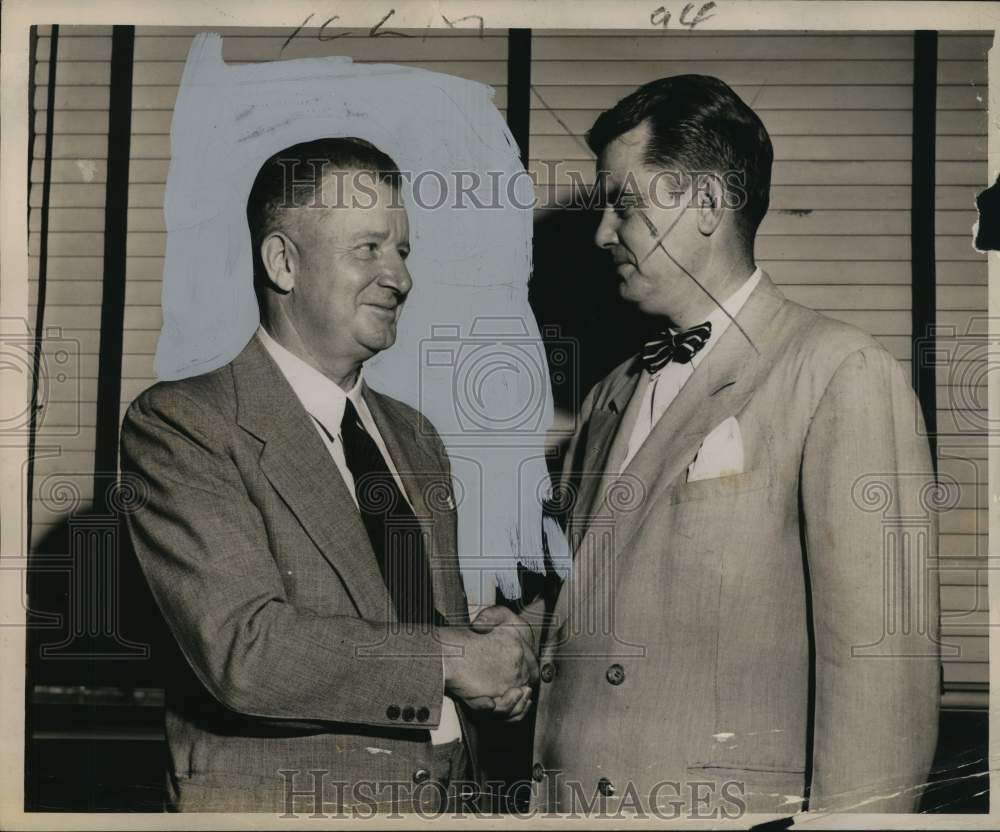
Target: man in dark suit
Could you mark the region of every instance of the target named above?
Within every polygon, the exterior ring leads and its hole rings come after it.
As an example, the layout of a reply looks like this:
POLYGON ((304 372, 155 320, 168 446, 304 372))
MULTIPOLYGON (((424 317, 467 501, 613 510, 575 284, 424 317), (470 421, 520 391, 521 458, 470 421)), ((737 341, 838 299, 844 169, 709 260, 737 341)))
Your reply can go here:
MULTIPOLYGON (((650 82, 601 115, 587 136, 606 186, 607 202, 595 241, 613 257, 621 295, 662 327, 661 332, 593 388, 583 405, 562 478, 575 557, 572 575, 562 587, 543 640, 537 604, 526 611, 525 639, 542 647, 533 771, 537 807, 579 812, 583 801, 690 817, 732 817, 745 811, 793 814, 805 805, 814 810, 914 811, 930 767, 937 733, 939 688, 937 583, 928 563, 936 554, 933 467, 915 396, 900 365, 869 335, 789 301, 754 260, 754 238, 768 209, 772 148, 762 121, 727 85, 715 78, 687 75, 650 82)), ((515 622, 511 614, 491 607, 473 626, 515 622)))
POLYGON ((399 191, 399 170, 387 155, 360 139, 324 139, 289 147, 263 162, 247 202, 261 320, 259 331, 231 363, 205 375, 152 386, 129 407, 122 433, 123 467, 148 483, 149 501, 128 519, 135 550, 159 606, 187 662, 167 692, 168 789, 172 808, 200 811, 306 811, 439 809, 457 783, 470 778, 476 760, 471 711, 487 710, 516 721, 527 709, 536 668, 533 654, 509 630, 472 634, 456 553, 455 513, 448 457, 440 440, 413 409, 364 385, 361 364, 396 341, 396 325, 413 282, 406 268, 410 231, 399 191))

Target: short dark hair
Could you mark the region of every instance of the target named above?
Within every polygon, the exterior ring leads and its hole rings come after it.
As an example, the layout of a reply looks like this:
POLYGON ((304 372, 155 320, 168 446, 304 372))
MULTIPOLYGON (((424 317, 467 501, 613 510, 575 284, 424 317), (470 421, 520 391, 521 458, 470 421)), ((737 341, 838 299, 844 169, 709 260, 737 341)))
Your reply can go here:
POLYGON ((599 158, 610 143, 620 135, 647 121, 650 133, 644 157, 645 164, 658 167, 675 166, 682 172, 711 171, 721 175, 728 191, 732 184, 726 174, 736 170, 744 180, 738 204, 744 233, 751 240, 768 209, 773 150, 770 138, 760 118, 726 83, 712 76, 688 74, 659 79, 645 84, 599 116, 587 135, 588 145, 599 158))
POLYGON ((401 176, 398 166, 392 158, 368 141, 355 137, 329 137, 296 144, 275 153, 262 164, 251 187, 246 208, 253 255, 254 286, 260 302, 262 290, 268 279, 260 256, 260 247, 264 239, 278 228, 285 209, 315 205, 325 177, 332 171, 356 171, 370 173, 380 182, 386 182, 398 190, 401 176))

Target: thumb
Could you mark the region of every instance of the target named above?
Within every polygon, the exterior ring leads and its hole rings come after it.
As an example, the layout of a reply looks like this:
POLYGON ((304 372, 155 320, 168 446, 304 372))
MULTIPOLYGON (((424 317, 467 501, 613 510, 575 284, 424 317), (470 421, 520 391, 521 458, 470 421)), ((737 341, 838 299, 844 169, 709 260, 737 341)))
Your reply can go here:
POLYGON ((493 630, 497 626, 505 622, 507 617, 507 610, 501 606, 495 605, 486 608, 480 612, 475 619, 471 622, 470 627, 475 633, 487 633, 493 630))
POLYGON ((464 700, 466 705, 473 710, 482 711, 492 711, 496 709, 496 704, 493 698, 488 696, 483 696, 481 697, 475 697, 464 700))

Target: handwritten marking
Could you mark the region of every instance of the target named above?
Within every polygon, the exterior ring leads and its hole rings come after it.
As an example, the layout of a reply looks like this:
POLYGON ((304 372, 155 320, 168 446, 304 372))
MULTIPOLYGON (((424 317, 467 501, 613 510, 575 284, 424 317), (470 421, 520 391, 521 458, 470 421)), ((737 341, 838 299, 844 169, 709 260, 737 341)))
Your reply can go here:
POLYGON ((694 19, 689 21, 685 20, 686 15, 695 8, 693 3, 687 3, 681 13, 679 21, 682 25, 689 26, 689 30, 693 30, 695 26, 715 15, 707 14, 717 6, 714 0, 710 1, 701 6, 694 19))
MULTIPOLYGON (((687 27, 691 32, 699 24, 715 15, 709 13, 718 6, 713 0, 709 0, 700 7, 693 18, 688 17, 695 8, 695 3, 687 3, 683 8, 678 19, 679 25, 687 27)), ((666 31, 672 18, 672 12, 665 6, 660 6, 651 13, 650 18, 651 25, 659 27, 662 31, 666 31)))
POLYGON ((531 84, 530 89, 538 99, 543 106, 553 118, 563 129, 589 156, 593 156, 593 152, 580 137, 573 132, 570 128, 559 116, 556 112, 544 99, 540 94, 535 86, 531 84))
MULTIPOLYGON (((382 30, 382 25, 397 12, 394 8, 390 8, 388 12, 376 23, 369 30, 367 36, 373 38, 390 36, 391 37, 413 37, 397 30, 382 30)), ((325 34, 327 28, 330 24, 339 19, 339 15, 332 15, 322 23, 316 36, 317 40, 321 42, 327 42, 344 37, 358 36, 348 32, 343 32, 329 35, 325 34)), ((285 41, 279 50, 279 56, 283 52, 315 15, 315 13, 310 13, 285 41)), ((482 18, 477 15, 470 15, 459 19, 459 21, 477 17, 480 21, 480 29, 482 33, 483 23, 482 18)), ((452 25, 443 14, 442 17, 447 24, 452 25)))
POLYGON ((349 36, 349 32, 344 32, 340 34, 324 37, 324 33, 328 25, 339 18, 339 15, 333 15, 325 21, 322 24, 317 35, 317 39, 321 42, 327 42, 342 37, 349 36))
POLYGON ((456 28, 456 24, 467 20, 474 19, 478 20, 479 37, 484 38, 484 32, 485 24, 483 16, 474 14, 466 15, 451 22, 443 13, 441 16, 443 21, 451 28, 456 28))
POLYGON ((293 32, 286 40, 279 51, 279 55, 281 54, 291 41, 309 21, 314 15, 314 13, 310 13, 299 27, 296 28, 293 32))
POLYGON ((664 31, 668 27, 671 14, 663 5, 655 10, 650 17, 650 23, 655 26, 661 26, 664 31), (656 19, 658 15, 660 19, 656 19))
POLYGON ((392 16, 395 14, 395 9, 390 9, 388 13, 369 31, 369 36, 374 38, 375 37, 392 36, 399 37, 412 37, 404 33, 392 30, 379 31, 380 27, 392 16))

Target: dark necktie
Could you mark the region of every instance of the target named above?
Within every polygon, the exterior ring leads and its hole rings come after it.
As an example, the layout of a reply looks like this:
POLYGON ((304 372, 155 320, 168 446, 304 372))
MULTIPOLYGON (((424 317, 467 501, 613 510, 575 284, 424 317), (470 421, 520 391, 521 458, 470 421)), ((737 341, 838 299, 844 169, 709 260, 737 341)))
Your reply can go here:
POLYGON ((355 492, 361 516, 399 620, 404 623, 429 623, 435 620, 432 583, 424 546, 421 526, 397 484, 380 450, 361 422, 354 404, 348 398, 341 425, 341 435, 346 462, 355 482, 355 492))
POLYGON ((645 343, 640 354, 640 361, 650 373, 656 373, 672 361, 683 364, 688 363, 707 342, 711 334, 711 323, 707 322, 680 332, 674 333, 666 330, 645 343))

